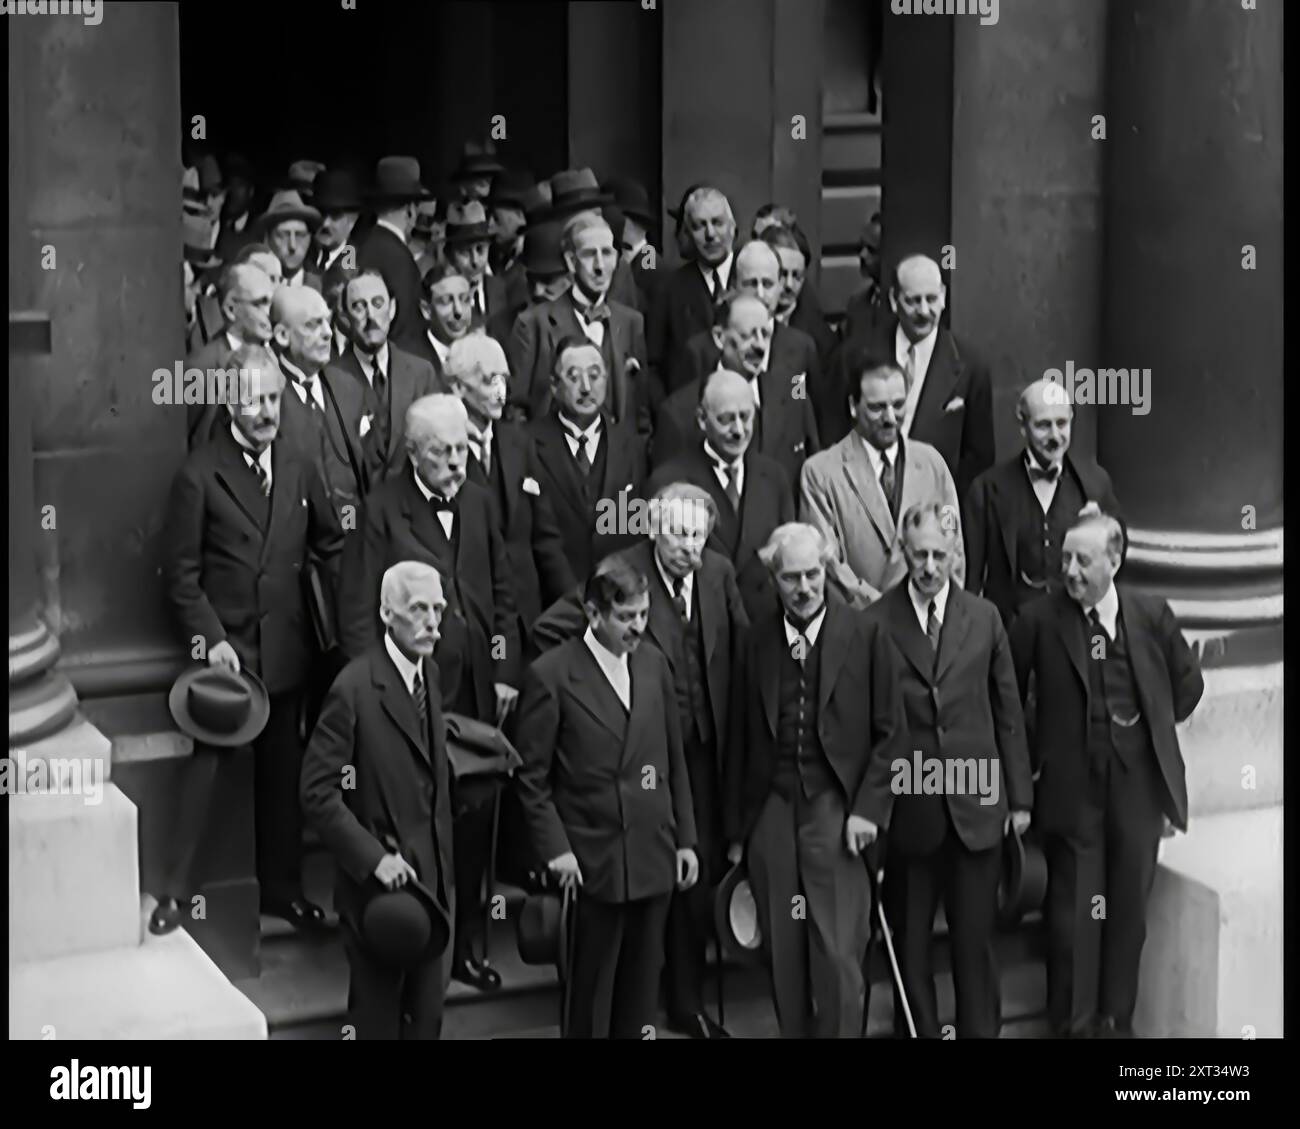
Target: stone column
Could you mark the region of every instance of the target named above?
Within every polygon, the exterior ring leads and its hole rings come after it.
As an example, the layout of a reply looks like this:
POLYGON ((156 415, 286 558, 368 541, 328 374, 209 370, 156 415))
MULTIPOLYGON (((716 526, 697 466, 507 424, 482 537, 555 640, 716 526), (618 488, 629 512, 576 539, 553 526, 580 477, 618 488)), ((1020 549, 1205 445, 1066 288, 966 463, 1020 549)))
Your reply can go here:
POLYGON ((1219 0, 1124 0, 1110 5, 1107 59, 1107 202, 1102 365, 1120 369, 1150 369, 1150 412, 1138 414, 1123 404, 1099 408, 1099 457, 1110 472, 1132 529, 1127 579, 1168 594, 1184 623, 1227 636, 1234 662, 1280 658, 1282 599, 1282 504, 1283 148, 1282 3, 1264 0, 1249 8, 1219 0), (1253 255, 1255 269, 1243 269, 1243 259, 1253 255))

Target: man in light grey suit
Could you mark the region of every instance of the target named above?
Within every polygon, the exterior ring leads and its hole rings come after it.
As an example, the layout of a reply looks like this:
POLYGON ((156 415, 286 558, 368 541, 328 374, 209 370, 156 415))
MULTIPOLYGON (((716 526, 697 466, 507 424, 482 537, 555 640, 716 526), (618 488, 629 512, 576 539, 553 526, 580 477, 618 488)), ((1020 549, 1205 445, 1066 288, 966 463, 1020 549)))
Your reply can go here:
POLYGON ((964 584, 965 560, 957 492, 943 457, 931 446, 918 440, 903 440, 901 426, 907 395, 905 376, 893 358, 865 352, 847 398, 854 429, 834 446, 807 459, 801 474, 800 518, 818 528, 836 550, 837 561, 827 571, 854 607, 867 607, 908 573, 897 529, 898 516, 914 505, 933 502, 945 507, 956 533, 953 579, 964 584))

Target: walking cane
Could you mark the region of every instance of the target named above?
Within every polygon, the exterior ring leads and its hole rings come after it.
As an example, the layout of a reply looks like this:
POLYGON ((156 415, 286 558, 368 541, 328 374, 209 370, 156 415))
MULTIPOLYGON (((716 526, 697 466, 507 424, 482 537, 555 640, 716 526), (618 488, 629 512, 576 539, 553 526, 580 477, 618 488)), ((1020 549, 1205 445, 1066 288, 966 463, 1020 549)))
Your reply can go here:
MULTIPOLYGON (((875 905, 879 927, 885 946, 894 985, 903 1010, 910 1037, 916 1039, 917 1033, 893 944, 892 933, 884 912, 883 900, 880 896, 880 889, 884 874, 883 866, 879 868, 873 866, 868 852, 864 852, 863 857, 866 865, 872 898, 875 905)), ((864 1013, 863 1022, 863 1031, 865 1035, 867 1020, 864 1013)))
POLYGON ((562 888, 561 911, 561 936, 563 943, 558 971, 559 975, 561 998, 561 1022, 560 1033, 562 1039, 568 1036, 570 1016, 571 974, 576 931, 570 918, 576 903, 576 892, 572 886, 567 885, 562 888))

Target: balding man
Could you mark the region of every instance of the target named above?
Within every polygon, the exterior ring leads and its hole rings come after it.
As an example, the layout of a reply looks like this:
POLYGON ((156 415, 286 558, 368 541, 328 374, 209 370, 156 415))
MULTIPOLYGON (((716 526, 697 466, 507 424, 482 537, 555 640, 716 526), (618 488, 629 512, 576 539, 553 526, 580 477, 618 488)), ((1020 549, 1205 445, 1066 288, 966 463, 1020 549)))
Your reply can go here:
POLYGON ((404 560, 384 572, 377 600, 385 634, 344 669, 332 686, 306 752, 301 773, 303 815, 337 863, 335 903, 341 919, 349 968, 348 1017, 357 1039, 438 1039, 451 960, 445 950, 429 950, 407 968, 393 968, 367 947, 362 923, 365 907, 380 892, 400 890, 416 880, 438 903, 430 912, 450 916, 453 866, 451 786, 439 689, 439 670, 432 657, 447 604, 438 570, 426 564, 404 560))
MULTIPOLYGON (((695 377, 665 400, 659 409, 654 436, 654 460, 657 467, 684 449, 696 431, 695 418, 704 376, 719 367, 742 374, 749 383, 755 411, 753 429, 756 448, 779 463, 795 483, 805 460, 821 448, 809 387, 809 366, 816 366, 815 350, 809 338, 787 327, 775 326, 770 307, 751 292, 739 292, 726 297, 718 308, 708 355, 701 348, 695 377)), ((776 257, 764 244, 754 257, 771 265, 776 257)))
POLYGON ((1046 913, 1049 935, 1048 1014, 1056 1035, 1131 1036, 1148 899, 1154 878, 1160 837, 1171 827, 1187 831, 1188 803, 1184 764, 1175 727, 1189 717, 1205 690, 1200 667, 1165 599, 1114 585, 1124 546, 1124 532, 1115 518, 1102 514, 1083 517, 1066 533, 1061 547, 1064 588, 1024 606, 1011 628, 1010 641, 1022 701, 1034 681, 1037 722, 1029 748, 1037 776, 1033 821, 1046 842, 1050 878, 1046 913))
POLYGON ((316 643, 305 602, 302 578, 309 554, 331 571, 343 541, 339 519, 313 463, 288 444, 278 441, 285 381, 273 354, 263 346, 246 345, 234 351, 229 362, 239 376, 239 386, 227 400, 228 426, 188 457, 174 480, 164 533, 166 592, 187 653, 206 655, 208 664, 250 670, 261 678, 270 697, 270 718, 254 745, 256 862, 263 912, 283 917, 299 928, 320 928, 324 912, 303 897, 301 867, 302 836, 297 787, 303 749, 298 730, 301 699, 315 656, 316 643))
POLYGON ((890 765, 908 751, 906 722, 892 649, 881 627, 826 593, 826 567, 834 555, 815 527, 794 523, 777 528, 762 552, 780 595, 780 606, 753 626, 734 677, 743 703, 731 726, 724 817, 731 858, 746 861, 768 957, 776 1015, 783 1037, 861 1037, 866 998, 863 966, 869 930, 870 892, 862 852, 890 822, 890 765))
POLYGON ((1015 455, 978 476, 963 500, 963 530, 966 540, 968 589, 994 602, 1008 627, 1025 603, 1062 588, 1061 547, 1065 532, 1086 505, 1093 504, 1108 514, 1120 515, 1108 473, 1089 458, 1071 452, 1073 406, 1064 387, 1046 379, 1030 384, 1020 395, 1016 411, 1025 447, 1015 455))
POLYGON ((448 351, 447 377, 453 393, 460 398, 468 413, 468 480, 486 489, 494 501, 505 540, 520 620, 520 635, 525 641, 542 609, 575 587, 578 582, 565 553, 563 538, 549 490, 542 491, 542 476, 535 451, 522 425, 502 420, 510 375, 504 351, 498 341, 478 331, 455 341, 448 351))
POLYGON ((651 314, 648 332, 650 363, 663 378, 666 393, 674 391, 666 368, 692 337, 712 327, 714 307, 732 287, 736 222, 729 202, 724 194, 712 186, 699 186, 686 195, 680 216, 682 229, 680 243, 689 261, 674 270, 659 290, 651 314))
POLYGON ((607 374, 605 407, 616 425, 634 424, 639 416, 644 430, 648 430, 649 396, 642 385, 648 379, 644 319, 637 310, 610 299, 609 290, 618 258, 611 229, 604 219, 583 213, 568 222, 562 234, 561 250, 573 284, 554 300, 523 310, 515 321, 508 346, 514 380, 510 399, 533 419, 544 418, 551 405, 550 385, 558 343, 566 338, 587 338, 600 352, 607 374))
MULTIPOLYGON (((928 443, 941 453, 963 498, 976 477, 994 463, 995 453, 991 385, 988 369, 965 341, 960 341, 940 323, 947 297, 938 263, 923 255, 911 255, 901 260, 893 274, 889 303, 894 316, 866 345, 874 352, 887 352, 905 375, 907 390, 903 421, 903 436, 928 443)), ((843 390, 852 382, 853 350, 845 348, 833 385, 843 390)), ((839 425, 847 432, 852 422, 841 415, 839 425)))
MULTIPOLYGON (((808 460, 803 469, 800 491, 800 517, 818 527, 833 548, 832 576, 837 586, 856 608, 870 605, 906 575, 906 564, 898 534, 898 520, 911 506, 933 501, 947 507, 956 525, 960 518, 958 497, 947 467, 937 451, 921 441, 903 438, 901 425, 906 403, 905 377, 888 355, 861 354, 858 380, 849 397, 855 430, 831 448, 808 460)), ((966 575, 962 532, 957 529, 953 575, 960 584, 966 575)))
MULTIPOLYGON (((466 478, 470 452, 467 409, 456 396, 440 394, 418 399, 407 412, 405 427, 408 469, 370 492, 360 530, 350 540, 344 559, 340 598, 341 633, 344 652, 350 657, 360 654, 379 637, 374 600, 383 571, 400 560, 418 560, 435 566, 443 578, 449 608, 434 657, 439 668, 444 709, 493 725, 505 725, 516 701, 522 654, 509 558, 489 492, 466 478)), ((499 988, 500 974, 472 951, 483 930, 479 892, 490 849, 494 792, 472 782, 458 787, 454 805, 457 846, 457 924, 452 976, 478 988, 499 988)))
MULTIPOLYGON (((185 358, 185 368, 208 372, 225 369, 230 355, 244 345, 265 345, 270 339, 272 330, 270 314, 274 284, 264 272, 246 262, 227 267, 220 278, 218 290, 225 329, 185 358)), ((205 444, 216 433, 225 429, 223 405, 211 403, 187 405, 187 437, 190 450, 205 444)))
POLYGON ((731 560, 748 618, 755 621, 776 606, 776 593, 771 573, 757 555, 774 529, 795 519, 795 504, 791 479, 779 463, 758 451, 752 440, 756 410, 749 381, 738 373, 720 369, 706 377, 696 415, 697 433, 681 452, 656 469, 646 487, 650 494, 673 482, 688 482, 709 492, 719 515, 710 532, 709 547, 731 560))

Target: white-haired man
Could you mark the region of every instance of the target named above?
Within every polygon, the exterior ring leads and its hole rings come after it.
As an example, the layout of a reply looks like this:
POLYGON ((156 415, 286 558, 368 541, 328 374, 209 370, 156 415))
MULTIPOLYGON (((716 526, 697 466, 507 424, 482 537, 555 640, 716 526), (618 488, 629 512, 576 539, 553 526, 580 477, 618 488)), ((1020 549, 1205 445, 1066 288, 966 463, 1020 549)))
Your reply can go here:
POLYGON ((562 254, 572 280, 571 286, 554 300, 523 310, 515 321, 508 347, 514 379, 510 400, 526 410, 529 419, 543 419, 551 405, 550 387, 557 347, 565 338, 587 338, 600 352, 608 375, 605 405, 615 424, 631 423, 638 418, 648 431, 649 398, 644 389, 647 365, 644 320, 638 310, 609 299, 609 289, 618 260, 612 232, 605 219, 582 213, 567 223, 561 241, 562 254))
MULTIPOLYGON (((344 652, 350 657, 360 654, 376 640, 380 631, 374 601, 381 575, 394 563, 411 559, 432 564, 443 578, 448 607, 435 657, 439 669, 444 709, 491 724, 504 725, 516 702, 522 655, 509 557, 489 492, 466 478, 470 453, 467 409, 456 396, 439 394, 418 399, 407 412, 405 427, 409 468, 369 494, 362 524, 345 551, 340 599, 340 624, 344 652)), ((457 785, 456 810, 458 909, 452 976, 481 988, 499 987, 499 974, 470 950, 483 927, 477 892, 486 865, 491 833, 491 792, 457 785)))
POLYGON ((348 1013, 357 1039, 438 1039, 451 961, 446 950, 427 949, 409 968, 393 968, 368 946, 363 926, 364 910, 375 896, 419 882, 437 901, 427 912, 449 916, 452 910, 453 838, 450 776, 439 687, 439 669, 432 657, 447 604, 438 570, 422 562, 402 561, 385 571, 377 598, 384 636, 351 662, 333 683, 305 755, 299 784, 305 821, 316 833, 337 862, 335 904, 340 915, 350 971, 348 1013))
POLYGON ((469 453, 467 480, 485 488, 496 506, 506 544, 519 614, 521 638, 526 639, 542 609, 574 588, 578 582, 570 566, 550 491, 544 491, 537 455, 522 425, 502 420, 510 375, 504 351, 498 341, 478 331, 455 341, 447 352, 446 379, 467 410, 469 453))
POLYGON ((792 522, 775 530, 761 554, 775 578, 781 606, 752 627, 735 675, 743 703, 730 728, 724 814, 731 859, 746 861, 769 959, 776 1016, 783 1036, 861 1037, 867 996, 862 967, 869 933, 870 890, 862 853, 889 823, 891 811, 890 765, 907 751, 907 731, 893 650, 882 628, 826 593, 826 567, 833 554, 815 527, 792 522))
POLYGON ((1045 839, 1050 876, 1046 914, 1049 934, 1048 1013, 1055 1033, 1062 1035, 1132 1036, 1147 902, 1154 879, 1160 837, 1171 828, 1187 831, 1188 799, 1184 765, 1175 726, 1189 717, 1205 690, 1200 667, 1165 599, 1114 585, 1124 546, 1122 525, 1108 514, 1089 514, 1067 531, 1062 544, 1063 588, 1025 606, 1011 626, 1010 641, 1022 701, 1034 681, 1037 722, 1029 746, 1037 777, 1033 822, 1045 839), (1099 897, 1105 900, 1105 914, 1096 913, 1099 897))

